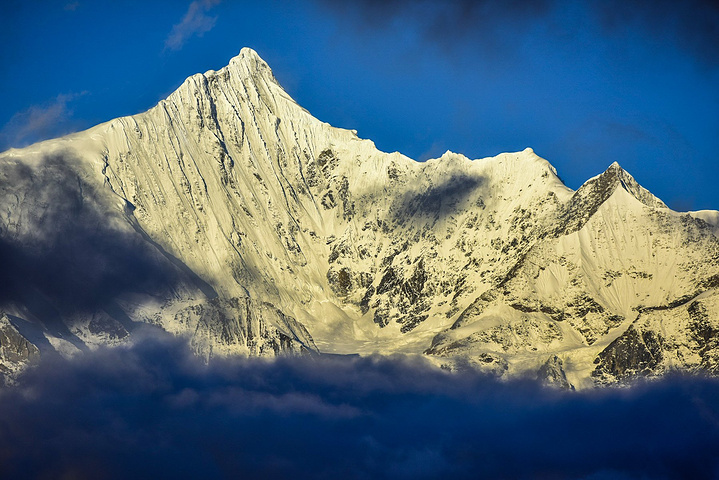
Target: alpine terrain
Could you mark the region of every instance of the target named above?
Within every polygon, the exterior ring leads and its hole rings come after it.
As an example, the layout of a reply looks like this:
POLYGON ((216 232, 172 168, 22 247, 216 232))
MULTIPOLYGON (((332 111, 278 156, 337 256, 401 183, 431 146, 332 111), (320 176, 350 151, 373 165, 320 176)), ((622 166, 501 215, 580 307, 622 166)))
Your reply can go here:
POLYGON ((474 161, 454 152, 420 163, 398 153, 383 153, 353 131, 335 128, 312 117, 283 90, 264 61, 247 47, 223 69, 190 76, 174 93, 147 112, 110 121, 85 131, 0 154, 0 369, 8 382, 43 355, 68 355, 129 341, 140 324, 147 323, 188 338, 199 356, 315 354, 419 354, 448 369, 478 368, 504 376, 528 375, 568 389, 618 383, 674 371, 719 373, 719 211, 675 213, 615 163, 574 191, 563 184, 552 165, 529 149, 474 161))

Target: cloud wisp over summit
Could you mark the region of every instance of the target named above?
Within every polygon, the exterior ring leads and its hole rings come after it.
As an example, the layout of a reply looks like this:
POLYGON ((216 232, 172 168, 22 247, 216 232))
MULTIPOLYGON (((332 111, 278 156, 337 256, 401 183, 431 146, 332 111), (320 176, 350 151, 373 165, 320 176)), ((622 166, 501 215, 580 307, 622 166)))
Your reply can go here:
POLYGON ((417 359, 324 357, 216 360, 205 366, 192 356, 182 340, 152 332, 131 346, 100 350, 68 360, 52 359, 26 374, 18 388, 3 391, 0 397, 0 470, 9 475, 97 478, 151 478, 157 476, 180 478, 332 478, 594 478, 714 478, 719 471, 716 453, 719 442, 719 385, 715 380, 676 378, 620 390, 566 393, 547 390, 529 381, 502 382, 475 373, 452 374, 430 367, 417 359))
POLYGON ((189 39, 193 36, 201 36, 213 29, 217 20, 217 16, 212 16, 208 15, 209 11, 220 3, 220 0, 196 0, 189 5, 188 9, 180 23, 174 25, 170 33, 165 42, 165 49, 174 50, 180 50, 189 39))

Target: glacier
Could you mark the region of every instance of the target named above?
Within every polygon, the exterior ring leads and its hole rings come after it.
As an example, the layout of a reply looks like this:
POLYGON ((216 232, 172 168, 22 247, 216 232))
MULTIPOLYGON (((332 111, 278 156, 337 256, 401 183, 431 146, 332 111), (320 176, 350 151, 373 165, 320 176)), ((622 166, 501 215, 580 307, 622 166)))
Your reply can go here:
POLYGON ((719 211, 674 212, 615 163, 574 191, 563 184, 554 167, 531 149, 473 160, 449 151, 439 158, 420 163, 401 154, 378 151, 373 142, 314 118, 284 91, 263 59, 246 47, 224 68, 190 76, 177 90, 146 112, 109 121, 79 133, 0 153, 0 256, 3 260, 0 294, 0 370, 8 383, 41 356, 70 356, 102 346, 131 342, 135 328, 147 323, 186 338, 201 357, 244 355, 393 354, 422 355, 446 370, 477 369, 504 377, 531 376, 568 389, 614 384, 675 371, 719 374, 719 211))

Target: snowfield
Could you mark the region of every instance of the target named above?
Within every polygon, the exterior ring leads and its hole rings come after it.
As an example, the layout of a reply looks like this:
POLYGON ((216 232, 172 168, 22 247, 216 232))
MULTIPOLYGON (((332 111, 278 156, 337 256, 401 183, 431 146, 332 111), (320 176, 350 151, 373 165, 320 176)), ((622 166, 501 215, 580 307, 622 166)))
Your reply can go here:
POLYGON ((187 338, 200 356, 399 353, 424 356, 447 369, 474 368, 504 376, 530 375, 565 388, 584 388, 677 371, 719 373, 719 211, 673 212, 615 163, 574 191, 562 184, 553 166, 530 150, 473 160, 452 152, 421 163, 400 154, 381 152, 353 131, 335 128, 311 116, 280 87, 268 65, 247 47, 224 68, 189 77, 173 94, 145 113, 113 120, 82 132, 0 154, 0 253, 6 261, 0 323, 0 368, 9 380, 41 355, 67 355, 130 341, 135 327, 146 322, 187 338))

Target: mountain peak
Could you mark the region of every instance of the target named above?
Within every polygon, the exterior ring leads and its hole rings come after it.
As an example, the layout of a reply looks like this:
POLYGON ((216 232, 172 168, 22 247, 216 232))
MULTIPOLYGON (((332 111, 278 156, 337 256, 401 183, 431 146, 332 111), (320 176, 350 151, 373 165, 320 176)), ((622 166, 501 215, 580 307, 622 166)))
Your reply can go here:
POLYGON ((531 149, 472 160, 450 151, 421 165, 398 153, 383 153, 351 131, 337 129, 310 116, 279 86, 266 62, 253 50, 245 47, 223 68, 193 75, 156 108, 74 136, 61 150, 47 143, 0 164, 0 253, 11 260, 12 289, 0 304, 0 337, 9 338, 19 363, 0 353, 0 377, 33 358, 35 331, 48 333, 39 345, 63 353, 126 340, 135 321, 149 321, 175 334, 188 336, 200 356, 271 355, 304 351, 351 354, 427 352, 439 365, 474 366, 501 374, 539 368, 540 377, 575 384, 643 368, 650 343, 642 332, 610 344, 642 313, 642 321, 685 301, 687 294, 707 290, 707 296, 690 301, 671 313, 671 334, 686 330, 687 358, 719 358, 719 349, 699 343, 686 325, 703 321, 719 309, 719 294, 713 293, 719 273, 715 230, 681 216, 658 212, 664 205, 615 162, 573 193, 560 182, 553 167, 531 149), (593 364, 598 345, 611 345, 599 365, 593 364), (76 284, 83 289, 82 303, 74 308, 76 284), (97 301, 85 292, 93 283, 99 292, 97 301))
POLYGON ((564 234, 579 230, 598 209, 603 204, 620 188, 627 192, 638 201, 651 208, 668 208, 664 203, 643 187, 626 171, 615 161, 602 173, 588 180, 575 192, 566 208, 564 216, 567 222, 560 231, 564 234))
MULTIPOLYGON (((274 109, 278 100, 282 97, 295 103, 286 93, 276 79, 270 67, 253 49, 245 47, 223 67, 218 70, 209 70, 203 73, 197 73, 187 78, 176 90, 160 103, 174 105, 173 109, 179 112, 193 110, 203 110, 211 124, 215 122, 213 110, 213 106, 219 97, 235 103, 238 108, 241 103, 270 106, 274 109)), ((188 123, 181 115, 176 120, 182 124, 188 123)), ((199 125, 201 127, 205 124, 203 120, 199 125)))
MULTIPOLYGON (((598 181, 602 176, 605 184, 610 184, 613 186, 612 191, 619 187, 624 189, 640 202, 652 208, 669 208, 662 201, 638 183, 631 174, 625 170, 615 161, 598 177, 594 177, 598 181)), ((585 185, 592 181, 590 179, 585 185)))
POLYGON ((253 49, 249 47, 242 47, 238 56, 239 57, 253 57, 259 59, 261 59, 260 58, 256 51, 253 49))
POLYGON ((243 70, 246 70, 252 72, 263 72, 267 73, 274 78, 270 67, 259 55, 256 51, 248 47, 243 47, 238 55, 232 58, 229 63, 229 67, 239 67, 243 70))
POLYGON ((575 193, 575 197, 591 197, 596 199, 601 204, 612 195, 617 188, 622 188, 639 201, 648 206, 654 208, 668 208, 665 204, 637 182, 631 174, 630 174, 615 161, 602 173, 586 181, 575 193))

